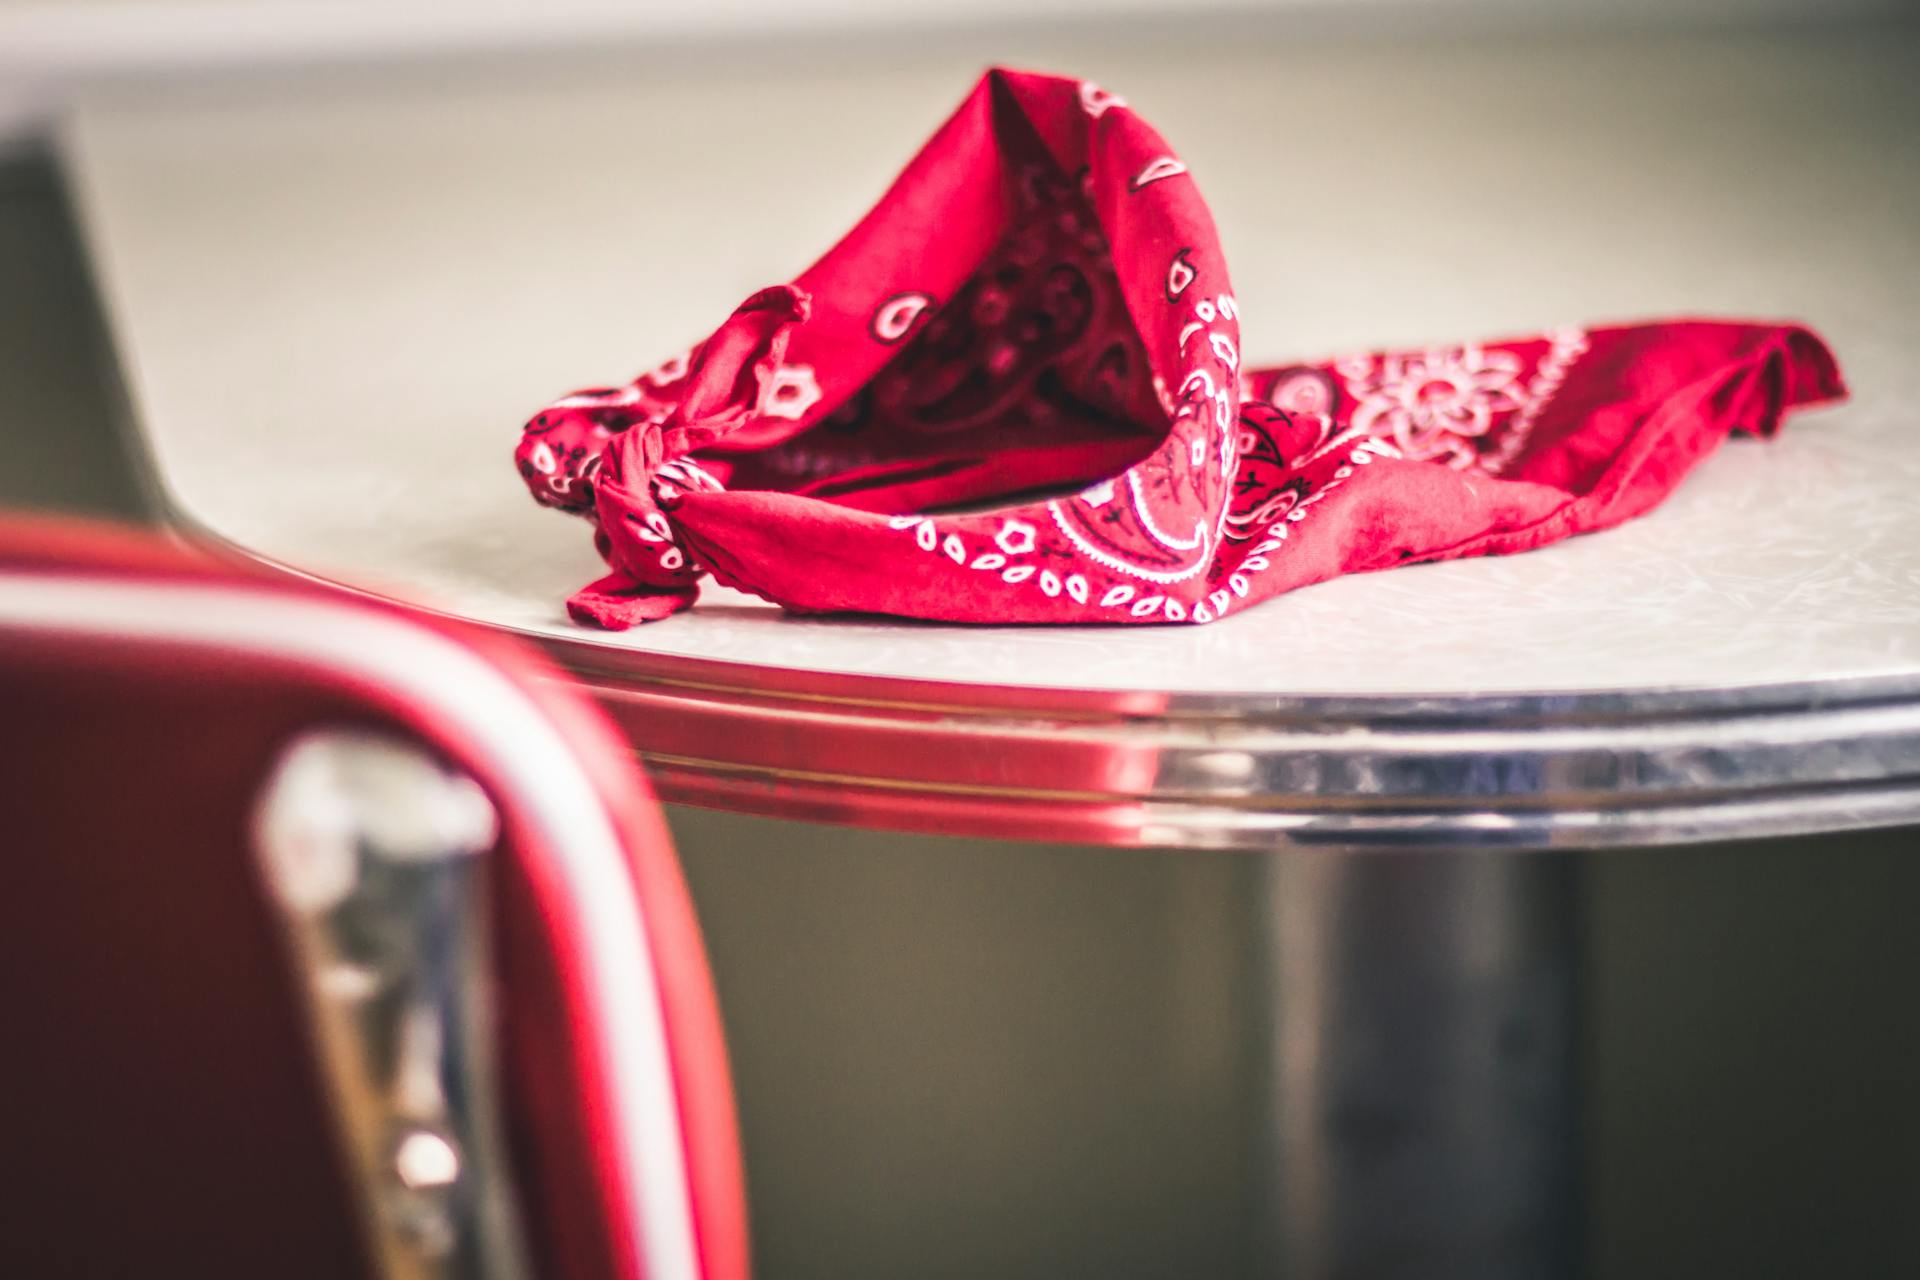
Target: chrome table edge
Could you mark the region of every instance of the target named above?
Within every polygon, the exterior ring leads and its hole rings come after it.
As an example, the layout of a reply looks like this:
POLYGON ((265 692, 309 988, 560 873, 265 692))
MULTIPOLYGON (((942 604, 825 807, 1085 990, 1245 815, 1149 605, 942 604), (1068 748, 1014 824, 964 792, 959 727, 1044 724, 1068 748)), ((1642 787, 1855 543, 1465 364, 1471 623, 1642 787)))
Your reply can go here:
POLYGON ((1637 708, 1631 695, 1417 699, 1166 699, 1150 710, 1133 694, 954 688, 944 708, 925 700, 936 691, 919 682, 873 682, 857 704, 825 700, 811 689, 680 684, 670 675, 620 677, 550 644, 623 728, 666 798, 709 807, 864 826, 1093 844, 1266 849, 1290 847, 1477 849, 1640 846, 1811 833, 1920 823, 1920 690, 1878 684, 1779 688, 1658 695, 1637 708))
MULTIPOLYGON (((1288 697, 979 685, 825 672, 689 658, 440 616, 539 646, 613 717, 666 801, 756 815, 904 831, 1098 845, 1213 848, 1519 849, 1636 847, 1920 824, 1920 675, 1716 688, 1288 697)), ((186 541, 336 590, 435 613, 281 563, 237 545, 172 508, 172 532, 186 541)))

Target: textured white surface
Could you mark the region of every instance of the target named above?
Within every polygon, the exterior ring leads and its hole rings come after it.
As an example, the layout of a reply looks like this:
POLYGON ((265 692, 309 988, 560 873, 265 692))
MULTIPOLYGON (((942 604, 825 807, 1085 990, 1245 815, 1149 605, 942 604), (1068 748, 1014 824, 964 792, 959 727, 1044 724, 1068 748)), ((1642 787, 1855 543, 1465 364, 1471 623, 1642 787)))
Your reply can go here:
POLYGON ((613 646, 780 666, 964 681, 1186 692, 1452 692, 1713 686, 1920 671, 1920 321, 1914 300, 1920 280, 1920 39, 1892 30, 1858 34, 1266 44, 1195 38, 1140 47, 1019 47, 1007 59, 1092 76, 1126 95, 1180 149, 1212 203, 1235 275, 1250 362, 1679 312, 1803 319, 1830 337, 1856 392, 1849 406, 1799 416, 1776 443, 1734 442, 1700 469, 1665 508, 1630 526, 1514 558, 1414 567, 1315 586, 1212 626, 1057 630, 790 619, 751 599, 711 588, 695 613, 617 637, 571 627, 559 602, 598 569, 584 525, 531 505, 509 461, 519 421, 557 391, 624 379, 706 331, 747 291, 794 274, 859 215, 969 84, 983 58, 975 48, 841 59, 811 70, 779 58, 529 67, 519 75, 373 76, 95 97, 70 121, 65 151, 140 422, 165 485, 188 515, 260 554, 507 626, 613 646))

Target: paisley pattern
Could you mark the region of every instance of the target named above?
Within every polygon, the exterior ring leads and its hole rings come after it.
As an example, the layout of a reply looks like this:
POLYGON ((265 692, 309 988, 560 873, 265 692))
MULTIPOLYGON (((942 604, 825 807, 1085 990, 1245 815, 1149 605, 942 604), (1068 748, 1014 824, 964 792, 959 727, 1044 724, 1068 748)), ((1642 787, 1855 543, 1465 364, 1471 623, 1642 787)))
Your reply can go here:
POLYGON ((1233 502, 1227 514, 1225 537, 1239 543, 1261 535, 1265 528, 1297 508, 1315 487, 1306 466, 1324 455, 1335 434, 1329 413, 1302 408, 1290 413, 1272 404, 1250 402, 1243 407, 1240 422, 1240 464, 1235 477, 1233 502))
POLYGON ((889 344, 900 342, 912 331, 914 325, 934 302, 931 296, 923 292, 908 291, 893 296, 885 301, 875 310, 870 327, 872 335, 877 341, 889 344))
MULTIPOLYGON (((1023 209, 1005 235, 947 303, 935 306, 926 290, 903 291, 880 304, 869 327, 875 341, 902 349, 815 430, 732 459, 734 482, 749 488, 778 488, 886 508, 890 493, 925 476, 925 465, 948 466, 956 446, 983 453, 1064 448, 1086 441, 1138 441, 1137 454, 1165 432, 1148 424, 1158 417, 1144 348, 1128 316, 1106 242, 1083 196, 1057 173, 1037 166, 1023 172, 1017 187, 1023 209)), ((997 480, 974 494, 950 467, 943 476, 951 502, 1000 493, 997 480)), ((1070 485, 1084 478, 1069 458, 1062 469, 1036 471, 1035 485, 1070 485)))
POLYGON ((1193 282, 1197 273, 1188 256, 1192 250, 1183 247, 1175 255, 1168 269, 1165 297, 1167 302, 1172 303, 1177 302, 1180 297, 1193 282))
POLYGON ((1184 163, 1169 154, 1153 159, 1135 175, 1129 184, 1129 191, 1137 192, 1153 183, 1184 174, 1188 171, 1184 163))
POLYGON ((1343 361, 1338 367, 1355 402, 1353 421, 1356 430, 1391 438, 1405 457, 1418 461, 1437 459, 1458 470, 1477 465, 1497 422, 1504 423, 1526 403, 1519 359, 1511 352, 1469 345, 1463 347, 1343 361))
POLYGON ((573 597, 576 619, 616 628, 687 608, 706 574, 799 612, 882 612, 933 619, 1028 622, 1209 622, 1269 595, 1345 572, 1457 555, 1520 550, 1644 511, 1729 429, 1773 430, 1783 409, 1840 394, 1838 372, 1818 339, 1794 327, 1687 322, 1371 353, 1260 370, 1243 366, 1239 309, 1210 219, 1184 162, 1117 96, 1086 81, 995 71, 975 91, 856 229, 796 281, 754 294, 712 337, 624 385, 567 395, 528 422, 515 460, 538 501, 592 518, 610 573, 573 597), (1677 462, 1642 465, 1662 448, 1677 462))

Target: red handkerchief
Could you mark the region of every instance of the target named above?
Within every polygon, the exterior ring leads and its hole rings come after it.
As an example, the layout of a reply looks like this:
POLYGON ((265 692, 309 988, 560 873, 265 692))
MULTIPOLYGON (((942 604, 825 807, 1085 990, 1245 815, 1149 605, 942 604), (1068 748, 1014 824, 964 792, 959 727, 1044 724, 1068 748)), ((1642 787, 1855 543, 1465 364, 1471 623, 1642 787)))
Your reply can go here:
POLYGON ((1844 394, 1833 356, 1809 330, 1775 324, 1687 321, 1577 330, 1256 370, 1243 367, 1240 317, 1209 210, 1179 156, 1120 98, 1088 82, 999 70, 986 76, 857 227, 798 279, 752 296, 709 338, 624 386, 576 392, 532 418, 517 451, 518 466, 539 501, 591 517, 611 571, 569 601, 577 620, 616 629, 688 608, 703 574, 798 612, 856 611, 965 622, 1208 622, 1291 588, 1354 571, 1534 547, 1648 511, 1732 429, 1771 434, 1786 409, 1844 394))

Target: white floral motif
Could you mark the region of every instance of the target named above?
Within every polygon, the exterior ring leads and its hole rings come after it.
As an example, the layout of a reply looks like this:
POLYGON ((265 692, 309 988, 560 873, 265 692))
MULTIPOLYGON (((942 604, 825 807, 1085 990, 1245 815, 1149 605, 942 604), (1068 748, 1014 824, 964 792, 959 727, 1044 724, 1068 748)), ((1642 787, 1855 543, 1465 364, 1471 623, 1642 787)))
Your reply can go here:
POLYGON ((1018 520, 1008 519, 1003 524, 995 540, 1000 549, 1010 555, 1020 555, 1030 553, 1035 547, 1035 530, 1033 526, 1018 520))
MULTIPOLYGON (((887 523, 893 530, 910 533, 921 550, 944 555, 955 564, 975 571, 994 572, 1010 586, 1030 583, 1049 599, 1065 597, 1082 606, 1094 602, 1094 586, 1080 573, 1063 574, 1031 563, 1014 563, 1011 557, 1026 556, 1037 549, 1037 528, 1027 521, 1005 518, 993 541, 1001 549, 972 556, 958 534, 941 535, 930 518, 915 513, 889 516, 887 523)), ((1191 611, 1179 601, 1162 595, 1140 596, 1132 585, 1117 584, 1109 586, 1097 602, 1103 608, 1124 609, 1138 619, 1158 614, 1170 621, 1211 622, 1218 613, 1197 602, 1191 611)), ((1194 569, 1172 574, 1144 574, 1152 579, 1171 582, 1190 577, 1206 564, 1204 557, 1194 569)), ((1196 526, 1194 545, 1205 547, 1207 535, 1203 521, 1196 526)), ((1105 501, 1115 497, 1109 481, 1105 501)), ((639 536, 653 540, 649 530, 642 529, 639 536)), ((1063 524, 1070 538, 1074 532, 1063 524)))
POLYGON ((1339 370, 1356 401, 1352 429, 1370 435, 1390 437, 1407 458, 1415 460, 1440 459, 1457 470, 1472 467, 1481 456, 1474 442, 1490 433, 1495 414, 1525 408, 1530 398, 1520 379, 1521 363, 1513 353, 1470 345, 1452 349, 1436 349, 1414 355, 1388 355, 1377 363, 1367 356, 1340 362, 1339 370))
POLYGON ((760 412, 766 416, 798 420, 822 398, 813 368, 807 365, 781 365, 766 382, 761 397, 760 412))

